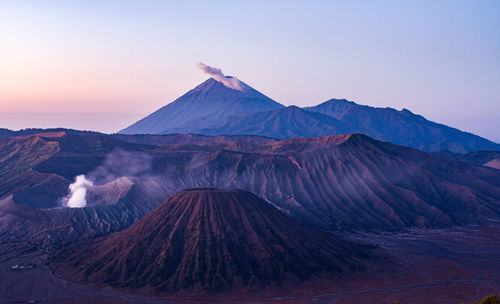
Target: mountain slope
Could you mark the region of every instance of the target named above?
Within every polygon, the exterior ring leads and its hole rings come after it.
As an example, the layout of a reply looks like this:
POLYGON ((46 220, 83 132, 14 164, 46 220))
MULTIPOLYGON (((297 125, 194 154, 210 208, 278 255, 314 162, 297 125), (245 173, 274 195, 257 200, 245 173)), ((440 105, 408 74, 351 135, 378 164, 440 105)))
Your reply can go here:
POLYGON ((455 158, 458 160, 464 161, 477 165, 481 165, 485 166, 486 164, 496 160, 500 160, 500 151, 475 151, 459 156, 461 157, 455 158))
POLYGON ((462 161, 473 164, 479 166, 486 166, 498 169, 498 165, 500 162, 500 151, 478 151, 470 152, 465 154, 455 153, 445 150, 441 150, 432 154, 442 157, 462 161))
POLYGON ((463 153, 478 150, 500 150, 500 145, 470 133, 464 132, 463 131, 430 121, 405 109, 400 111, 390 108, 377 108, 361 105, 345 100, 333 99, 316 106, 305 108, 306 110, 325 114, 340 120, 346 132, 350 133, 354 132, 358 133, 362 133, 379 140, 386 141, 415 148, 424 151, 435 151, 447 149, 453 152, 463 153))
POLYGON ((165 106, 130 126, 120 131, 121 134, 145 134, 176 133, 189 133, 194 125, 202 126, 213 121, 220 121, 232 115, 243 113, 249 113, 261 111, 267 111, 282 108, 283 106, 245 84, 241 82, 242 90, 231 89, 215 79, 210 78, 173 102, 165 106))
POLYGON ((68 194, 68 187, 76 174, 86 173, 100 166, 116 149, 136 152, 143 149, 151 149, 150 146, 133 144, 120 141, 104 135, 91 134, 79 135, 62 132, 52 132, 33 135, 0 139, 0 260, 7 256, 18 255, 24 252, 49 251, 75 241, 98 236, 115 231, 123 230, 156 206, 167 197, 167 191, 150 179, 132 177, 128 178, 118 175, 116 180, 106 181, 90 188, 88 192, 89 208, 61 208, 60 199, 68 194))
MULTIPOLYGON (((99 202, 102 204, 80 208, 56 208, 44 209, 34 208, 14 200, 12 194, 0 200, 0 259, 4 260, 9 257, 15 257, 25 253, 42 252, 50 252, 77 241, 105 235, 113 232, 120 231, 128 227, 156 206, 165 198, 165 190, 149 181, 132 178, 129 180, 133 184, 120 198, 110 197, 115 195, 109 192, 104 195, 99 195, 100 199, 110 199, 113 201, 99 202)), ((53 190, 49 188, 45 190, 53 190)))
MULTIPOLYGON (((351 134, 312 138, 297 138, 278 141, 249 142, 229 141, 228 137, 205 138, 205 145, 191 144, 191 135, 179 135, 172 139, 175 144, 158 146, 128 143, 108 135, 96 134, 76 134, 60 132, 0 139, 0 252, 13 253, 6 244, 25 244, 41 250, 123 229, 181 189, 205 187, 238 188, 252 192, 276 206, 283 212, 308 226, 322 229, 356 231, 364 230, 393 231, 408 227, 442 227, 478 222, 486 218, 498 219, 500 215, 500 170, 472 165, 464 162, 437 157, 417 150, 378 141, 359 134, 351 134), (57 200, 68 195, 68 186, 78 174, 86 174, 96 185, 88 189, 87 208, 52 208, 60 206, 57 200)), ((156 137, 136 134, 134 141, 154 143, 156 137)))
POLYGON ((293 221, 267 202, 248 192, 239 190, 226 190, 205 188, 181 191, 126 230, 103 239, 76 244, 56 254, 51 265, 60 274, 78 281, 101 282, 114 286, 139 288, 145 286, 167 291, 190 290, 228 290, 249 287, 261 287, 291 281, 304 280, 314 276, 328 275, 363 269, 360 259, 369 257, 368 249, 338 240, 328 234, 311 230, 293 221))
POLYGON ((493 168, 498 169, 500 169, 500 159, 495 159, 491 161, 490 161, 485 164, 484 165, 484 166, 493 168))
POLYGON ((360 105, 344 99, 332 99, 316 106, 302 109, 310 113, 323 114, 323 116, 301 112, 295 107, 283 108, 284 106, 270 99, 252 88, 241 82, 241 90, 229 88, 217 80, 210 78, 178 99, 119 132, 123 134, 156 134, 195 133, 209 135, 253 135, 274 137, 279 139, 299 137, 312 137, 334 135, 345 133, 362 133, 379 140, 415 148, 424 151, 437 151, 446 149, 454 152, 463 153, 480 150, 500 150, 500 145, 470 133, 430 121, 405 109, 400 111, 390 108, 377 108, 360 105))
POLYGON ((16 132, 5 128, 0 128, 0 138, 10 137, 14 135, 15 133, 16 132))
POLYGON ((168 175, 168 183, 178 189, 200 187, 241 188, 252 192, 280 207, 285 212, 307 224, 325 229, 368 230, 396 230, 402 227, 442 227, 476 221, 479 217, 498 217, 500 213, 500 171, 469 165, 464 163, 435 157, 423 152, 374 140, 364 135, 354 134, 314 138, 304 138, 290 139, 238 151, 213 148, 208 149, 187 147, 163 148, 163 156, 154 167, 155 173, 168 175))
POLYGON ((232 116, 220 123, 215 123, 206 128, 196 129, 192 132, 207 135, 255 135, 271 137, 281 139, 300 137, 306 137, 323 136, 343 133, 343 127, 337 119, 318 113, 312 113, 295 106, 291 106, 285 108, 272 111, 254 113, 242 116, 232 116))

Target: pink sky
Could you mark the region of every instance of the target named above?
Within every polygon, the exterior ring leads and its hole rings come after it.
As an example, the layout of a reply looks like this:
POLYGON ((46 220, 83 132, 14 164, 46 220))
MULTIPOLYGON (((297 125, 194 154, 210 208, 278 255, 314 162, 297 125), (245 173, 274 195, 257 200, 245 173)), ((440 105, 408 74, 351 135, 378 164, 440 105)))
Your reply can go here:
POLYGON ((108 132, 117 131, 131 123, 130 119, 139 118, 174 100, 207 78, 194 66, 200 61, 220 68, 284 105, 312 106, 332 98, 344 98, 363 104, 382 107, 407 108, 429 119, 500 141, 498 129, 500 98, 500 1, 396 1, 385 4, 359 1, 292 2, 268 1, 254 1, 246 3, 149 1, 145 4, 125 1, 17 1, 0 1, 0 126, 14 129, 45 126, 60 126, 98 130, 108 132), (90 119, 87 124, 79 118, 84 116, 90 119))

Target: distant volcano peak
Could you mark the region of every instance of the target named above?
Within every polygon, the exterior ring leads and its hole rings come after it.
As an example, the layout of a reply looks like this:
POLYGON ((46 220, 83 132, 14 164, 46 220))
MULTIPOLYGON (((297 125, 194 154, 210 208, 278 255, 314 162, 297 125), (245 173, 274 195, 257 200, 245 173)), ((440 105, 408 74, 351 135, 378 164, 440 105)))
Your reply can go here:
POLYGON ((245 90, 248 86, 244 85, 240 80, 235 77, 229 76, 224 75, 224 74, 221 69, 216 68, 199 62, 198 67, 205 73, 211 76, 212 78, 221 83, 225 86, 231 89, 241 91, 245 91, 245 90))
POLYGON ((185 133, 184 131, 190 129, 194 126, 205 127, 211 122, 224 120, 232 115, 239 115, 279 109, 285 107, 261 93, 234 77, 226 76, 220 77, 213 76, 177 99, 130 126, 119 132, 125 134, 153 134, 176 133, 185 133))
POLYGON ((226 76, 226 81, 224 82, 219 80, 212 77, 200 84, 189 92, 187 94, 201 91, 218 90, 222 90, 226 91, 226 94, 231 94, 231 92, 236 94, 249 93, 252 91, 256 91, 238 79, 234 77, 230 76, 226 76), (228 81, 231 82, 238 82, 237 88, 227 85, 228 81))
POLYGON ((224 79, 219 80, 214 78, 211 78, 221 83, 228 88, 235 90, 245 92, 243 91, 247 91, 249 87, 242 82, 237 78, 232 76, 225 76, 224 79))

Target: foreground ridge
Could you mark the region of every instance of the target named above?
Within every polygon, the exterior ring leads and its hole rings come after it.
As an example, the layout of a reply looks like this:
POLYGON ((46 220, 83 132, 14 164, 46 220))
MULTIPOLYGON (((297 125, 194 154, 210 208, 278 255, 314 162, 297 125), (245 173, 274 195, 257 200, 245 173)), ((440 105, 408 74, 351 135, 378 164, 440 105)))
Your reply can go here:
POLYGON ((363 261, 372 255, 368 248, 342 241, 328 234, 311 230, 293 221, 273 206, 247 191, 210 188, 182 190, 126 230, 106 238, 94 241, 75 244, 56 255, 51 263, 56 272, 78 281, 91 282, 100 282, 119 287, 151 287, 165 291, 192 290, 228 290, 248 287, 257 288, 290 282, 300 282, 309 278, 336 275, 364 269, 363 261))

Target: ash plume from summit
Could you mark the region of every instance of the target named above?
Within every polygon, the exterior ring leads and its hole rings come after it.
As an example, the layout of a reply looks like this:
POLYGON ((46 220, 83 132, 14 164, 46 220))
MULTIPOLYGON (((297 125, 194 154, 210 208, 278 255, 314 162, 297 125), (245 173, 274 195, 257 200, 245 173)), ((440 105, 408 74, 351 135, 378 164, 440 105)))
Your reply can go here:
POLYGON ((200 62, 197 63, 198 67, 205 73, 209 75, 216 80, 222 83, 227 87, 235 90, 242 91, 244 90, 243 84, 237 79, 238 78, 225 76, 221 69, 213 67, 210 66, 200 62))

